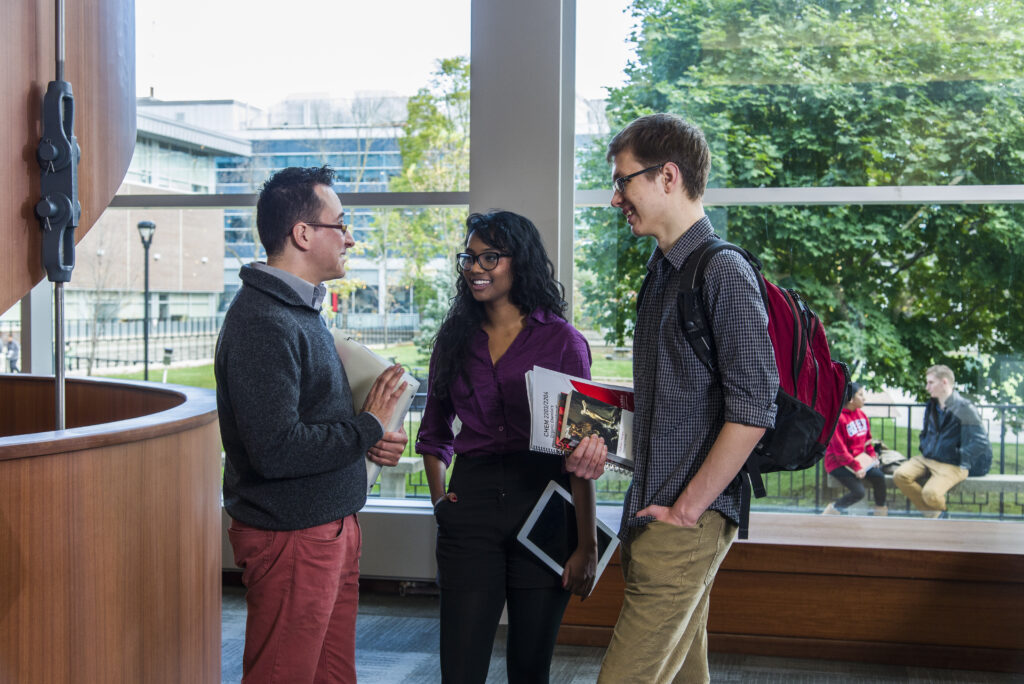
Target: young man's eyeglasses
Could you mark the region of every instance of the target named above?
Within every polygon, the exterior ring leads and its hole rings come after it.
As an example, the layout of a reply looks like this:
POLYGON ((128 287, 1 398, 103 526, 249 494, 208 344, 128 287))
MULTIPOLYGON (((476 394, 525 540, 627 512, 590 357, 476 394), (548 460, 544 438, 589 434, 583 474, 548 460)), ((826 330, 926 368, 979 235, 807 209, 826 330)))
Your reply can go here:
POLYGON ((351 226, 348 224, 335 224, 325 223, 307 222, 303 222, 307 225, 317 227, 332 228, 344 232, 348 232, 351 226))
POLYGON ((663 162, 643 169, 639 171, 618 178, 613 181, 613 186, 614 190, 623 193, 628 182, 635 177, 653 170, 659 169, 664 166, 667 162, 663 162))
POLYGON ((502 257, 509 257, 512 255, 493 251, 486 251, 476 255, 465 253, 460 253, 456 255, 456 262, 459 272, 471 269, 474 263, 478 263, 484 271, 490 271, 496 268, 499 262, 502 257))

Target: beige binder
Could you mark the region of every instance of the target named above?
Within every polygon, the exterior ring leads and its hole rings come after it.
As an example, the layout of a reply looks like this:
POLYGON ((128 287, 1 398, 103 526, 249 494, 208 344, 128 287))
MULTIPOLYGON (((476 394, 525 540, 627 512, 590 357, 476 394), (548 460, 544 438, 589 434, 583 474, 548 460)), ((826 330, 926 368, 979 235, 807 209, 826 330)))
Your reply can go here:
MULTIPOLYGON (((360 343, 346 336, 340 330, 332 330, 337 352, 343 364, 350 386, 356 411, 360 410, 371 388, 379 375, 393 364, 360 343)), ((409 384, 398 400, 390 422, 384 426, 385 431, 396 431, 401 428, 414 396, 421 383, 406 370, 401 379, 409 384)), ((372 488, 382 468, 367 457, 367 493, 372 488)))

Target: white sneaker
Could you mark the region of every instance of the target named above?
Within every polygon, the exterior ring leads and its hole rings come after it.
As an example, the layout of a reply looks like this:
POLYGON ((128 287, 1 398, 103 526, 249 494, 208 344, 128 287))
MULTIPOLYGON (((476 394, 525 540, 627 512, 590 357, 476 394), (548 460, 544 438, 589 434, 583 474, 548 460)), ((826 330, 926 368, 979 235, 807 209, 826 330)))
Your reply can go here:
POLYGON ((833 503, 829 503, 822 512, 822 515, 842 515, 842 511, 838 510, 833 503))
POLYGON ((938 518, 942 515, 943 511, 941 510, 931 510, 927 511, 922 511, 922 517, 929 518, 933 519, 938 518))
POLYGON ((873 511, 874 516, 888 516, 888 507, 884 505, 882 506, 874 506, 873 511))

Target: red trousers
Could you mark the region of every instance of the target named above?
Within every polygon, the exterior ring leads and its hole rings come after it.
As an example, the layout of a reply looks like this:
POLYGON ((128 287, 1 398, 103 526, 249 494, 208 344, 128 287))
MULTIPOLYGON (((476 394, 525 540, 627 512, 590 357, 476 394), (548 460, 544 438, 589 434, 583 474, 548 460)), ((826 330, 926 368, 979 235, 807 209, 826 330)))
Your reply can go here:
POLYGON ((236 565, 243 570, 243 582, 246 587, 247 617, 243 664, 243 684, 285 683, 352 684, 356 682, 355 651, 355 629, 358 606, 358 581, 361 534, 356 516, 350 515, 341 520, 306 529, 282 532, 259 529, 234 520, 228 531, 236 565))

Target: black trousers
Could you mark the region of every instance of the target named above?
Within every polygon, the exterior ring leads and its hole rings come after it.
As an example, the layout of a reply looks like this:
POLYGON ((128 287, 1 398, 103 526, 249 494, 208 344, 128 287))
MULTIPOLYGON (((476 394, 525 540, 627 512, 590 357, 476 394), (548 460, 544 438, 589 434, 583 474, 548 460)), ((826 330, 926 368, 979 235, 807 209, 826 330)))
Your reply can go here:
POLYGON ((876 467, 869 469, 862 480, 845 467, 841 467, 829 473, 842 483, 849 491, 834 503, 835 508, 844 509, 864 498, 866 491, 864 485, 864 481, 870 482, 873 488, 875 506, 882 506, 886 505, 886 485, 883 472, 876 467))
MULTIPOLYGON (((503 605, 508 605, 506 656, 508 682, 546 683, 559 626, 570 595, 561 585, 561 578, 516 540, 516 535, 550 479, 555 479, 568 488, 568 476, 562 473, 560 457, 523 451, 515 454, 457 457, 448 491, 457 495, 457 502, 442 500, 434 510, 438 525, 437 558, 441 591, 441 633, 440 642, 442 680, 447 684, 483 684, 486 679, 494 640, 503 605)), ((570 520, 567 507, 567 543, 575 547, 575 519, 570 520)))

